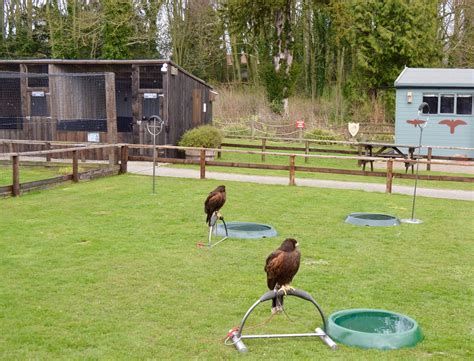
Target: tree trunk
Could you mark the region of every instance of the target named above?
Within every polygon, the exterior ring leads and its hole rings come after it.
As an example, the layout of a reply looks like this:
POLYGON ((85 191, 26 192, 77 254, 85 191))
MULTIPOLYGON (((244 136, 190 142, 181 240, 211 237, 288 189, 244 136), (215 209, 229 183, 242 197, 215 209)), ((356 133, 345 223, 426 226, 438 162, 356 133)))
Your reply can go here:
POLYGON ((238 53, 236 36, 235 35, 231 35, 230 40, 231 38, 231 49, 233 57, 234 78, 234 80, 237 79, 240 83, 242 80, 241 71, 239 58, 238 53))
MULTIPOLYGON (((287 0, 284 10, 279 9, 275 10, 276 47, 277 50, 274 55, 274 69, 277 74, 281 71, 282 66, 284 66, 285 77, 287 81, 290 81, 290 72, 293 60, 292 47, 293 42, 291 24, 291 0, 287 0)), ((283 87, 282 101, 283 107, 283 115, 288 118, 289 114, 289 86, 287 85, 283 87)))
POLYGON ((5 13, 5 7, 4 0, 0 0, 0 39, 3 41, 5 38, 5 25, 4 21, 5 13))
POLYGON ((33 17, 32 0, 27 0, 27 35, 29 40, 31 40, 33 36, 33 17))

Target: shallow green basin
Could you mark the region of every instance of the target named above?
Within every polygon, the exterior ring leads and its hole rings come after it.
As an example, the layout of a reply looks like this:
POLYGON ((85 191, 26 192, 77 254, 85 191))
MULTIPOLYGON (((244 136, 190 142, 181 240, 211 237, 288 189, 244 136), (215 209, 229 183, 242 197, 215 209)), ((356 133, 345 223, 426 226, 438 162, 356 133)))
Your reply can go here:
MULTIPOLYGON (((254 238, 254 239, 259 238, 274 237, 278 235, 277 231, 271 226, 266 224, 262 224, 250 222, 242 222, 235 221, 231 222, 226 222, 228 232, 228 236, 234 238, 245 238, 249 239, 254 238)), ((218 224, 216 231, 216 234, 220 236, 226 236, 224 224, 218 224)))
POLYGON ((352 213, 347 216, 345 222, 348 223, 361 226, 380 226, 384 227, 391 226, 396 226, 400 225, 400 221, 396 217, 389 215, 373 213, 352 213))
POLYGON ((390 349, 396 349, 404 347, 412 347, 422 340, 422 333, 416 321, 404 315, 384 310, 370 309, 351 309, 335 312, 329 317, 327 330, 330 337, 336 341, 349 346, 355 346, 363 348, 390 349))

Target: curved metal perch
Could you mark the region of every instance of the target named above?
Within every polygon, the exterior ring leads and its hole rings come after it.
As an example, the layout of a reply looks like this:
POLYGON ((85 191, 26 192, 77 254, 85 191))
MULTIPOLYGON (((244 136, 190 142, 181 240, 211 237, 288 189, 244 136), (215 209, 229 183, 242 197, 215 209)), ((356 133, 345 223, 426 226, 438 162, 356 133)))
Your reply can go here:
POLYGON ((325 343, 333 350, 337 349, 336 343, 326 334, 327 320, 321 308, 310 294, 302 290, 294 289, 290 289, 286 294, 288 296, 294 296, 310 302, 315 306, 321 317, 323 322, 323 329, 317 328, 316 327, 315 332, 309 333, 283 334, 278 334, 244 335, 242 334, 246 321, 249 316, 258 305, 263 302, 274 299, 279 295, 285 296, 285 294, 282 290, 274 291, 276 290, 268 291, 262 296, 248 309, 242 320, 238 329, 232 332, 230 339, 239 352, 247 352, 248 350, 241 340, 244 339, 269 338, 305 337, 314 336, 321 338, 320 339, 325 343))

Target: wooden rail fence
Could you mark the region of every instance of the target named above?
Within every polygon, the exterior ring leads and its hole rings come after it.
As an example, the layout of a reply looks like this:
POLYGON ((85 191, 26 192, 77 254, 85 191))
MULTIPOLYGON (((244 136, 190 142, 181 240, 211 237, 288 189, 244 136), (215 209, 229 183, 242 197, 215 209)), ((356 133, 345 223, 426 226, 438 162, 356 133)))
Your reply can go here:
MULTIPOLYGON (((292 142, 302 142, 305 146, 292 146, 270 145, 266 144, 268 140, 285 142, 290 141, 289 138, 266 138, 262 137, 256 139, 260 140, 261 144, 248 144, 225 142, 222 143, 221 147, 255 149, 260 149, 262 153, 261 159, 265 162, 265 157, 264 152, 267 150, 300 151, 307 155, 311 153, 353 154, 362 156, 362 151, 360 143, 356 142, 317 140, 299 140, 290 138, 292 142), (317 144, 353 146, 358 148, 357 150, 343 149, 316 148, 311 146, 313 144, 317 144)), ((421 146, 427 150, 426 156, 420 154, 420 157, 429 160, 433 159, 438 160, 469 161, 474 161, 474 158, 465 158, 449 156, 440 156, 432 155, 433 149, 456 149, 463 150, 467 149, 472 150, 472 148, 451 147, 435 146, 421 146)), ((431 170, 431 164, 427 162, 427 166, 426 170, 431 170)), ((305 158, 305 162, 307 162, 309 158, 305 158)), ((242 139, 253 139, 251 138, 239 138, 242 139)), ((218 152, 218 157, 220 157, 220 152, 218 152)))
POLYGON ((10 157, 12 165, 12 185, 4 186, 0 186, 0 196, 12 195, 16 197, 25 192, 37 189, 42 189, 66 182, 70 181, 77 182, 81 179, 92 179, 109 175, 114 175, 126 172, 126 167, 128 154, 125 146, 117 144, 111 145, 82 145, 74 147, 58 149, 52 149, 39 151, 17 152, 0 154, 5 158, 10 157), (45 156, 47 161, 51 161, 51 154, 71 154, 72 164, 72 173, 42 180, 20 183, 20 157, 45 156), (99 167, 95 169, 79 172, 79 158, 82 152, 98 149, 109 149, 112 156, 113 162, 105 167, 99 167), (114 155, 116 150, 120 148, 122 157, 119 165, 114 155))
MULTIPOLYGON (((386 177, 386 192, 391 194, 393 178, 410 179, 415 179, 416 175, 393 172, 395 162, 448 165, 454 165, 470 167, 474 166, 474 162, 457 162, 437 160, 412 160, 392 158, 349 156, 305 154, 299 154, 275 152, 228 149, 212 149, 172 146, 156 146, 157 151, 170 149, 183 151, 187 149, 200 150, 200 159, 196 160, 158 157, 156 161, 177 164, 199 164, 201 180, 206 178, 206 166, 231 167, 270 170, 281 170, 289 172, 289 185, 296 185, 296 172, 309 172, 382 177, 386 177), (386 172, 374 171, 356 170, 303 166, 296 165, 296 158, 308 158, 375 161, 387 162, 386 172), (235 162, 228 162, 216 160, 206 160, 206 151, 248 154, 256 154, 264 156, 271 156, 288 157, 288 165, 281 165, 235 162)), ((9 157, 12 162, 12 185, 0 187, 0 195, 9 195, 18 196, 23 192, 34 189, 43 188, 67 181, 77 182, 82 179, 114 174, 122 174, 127 172, 128 160, 149 161, 153 159, 148 156, 133 156, 129 154, 129 150, 142 148, 153 149, 153 145, 123 144, 110 144, 94 145, 80 144, 79 146, 57 149, 50 149, 38 151, 0 153, 5 158, 9 157), (20 157, 43 156, 47 158, 56 153, 71 154, 72 162, 72 174, 33 182, 20 183, 20 157), (120 154, 120 164, 115 156, 113 163, 104 168, 80 173, 78 164, 81 153, 92 149, 109 149, 111 154, 120 154)), ((465 182, 474 183, 474 177, 437 175, 418 175, 418 179, 423 180, 465 182)))
MULTIPOLYGON (((263 154, 259 151, 249 151, 230 149, 211 149, 173 146, 157 146, 157 150, 173 149, 182 150, 191 149, 193 150, 200 149, 200 160, 166 158, 160 157, 156 160, 160 162, 176 164, 194 164, 200 166, 200 178, 204 180, 206 172, 206 166, 213 166, 243 168, 289 171, 289 185, 295 185, 295 175, 296 171, 366 176, 386 177, 386 189, 389 194, 392 190, 393 177, 404 179, 415 179, 416 175, 401 173, 395 173, 393 170, 393 164, 397 162, 402 163, 439 164, 437 165, 456 165, 470 167, 474 166, 474 162, 458 162, 435 160, 412 160, 392 158, 351 156, 321 155, 282 153, 274 152, 263 152, 265 156, 285 156, 289 158, 288 165, 276 165, 252 163, 233 162, 217 161, 216 160, 210 161, 205 159, 206 151, 248 154, 263 154), (317 167, 301 166, 297 166, 295 161, 297 157, 304 158, 335 159, 350 160, 381 161, 387 163, 387 168, 386 172, 340 169, 317 167)), ((474 182, 474 177, 437 175, 418 175, 418 179, 423 180, 443 181, 466 182, 474 182)), ((129 160, 143 161, 147 160, 150 161, 151 157, 134 156, 130 156, 129 160)), ((127 144, 129 148, 149 147, 144 145, 127 144)))

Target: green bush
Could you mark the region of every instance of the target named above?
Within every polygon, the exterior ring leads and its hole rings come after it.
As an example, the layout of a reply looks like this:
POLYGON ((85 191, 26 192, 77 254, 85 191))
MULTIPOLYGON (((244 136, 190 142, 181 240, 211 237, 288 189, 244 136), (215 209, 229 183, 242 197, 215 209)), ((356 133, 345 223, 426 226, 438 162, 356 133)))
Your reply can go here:
POLYGON ((191 129, 185 132, 182 137, 178 144, 180 146, 191 147, 216 148, 220 146, 223 138, 221 132, 216 128, 210 125, 205 125, 195 128, 191 129))
POLYGON ((305 133, 305 138, 308 139, 329 140, 339 140, 342 138, 341 137, 329 130, 321 129, 317 128, 313 130, 305 133))

